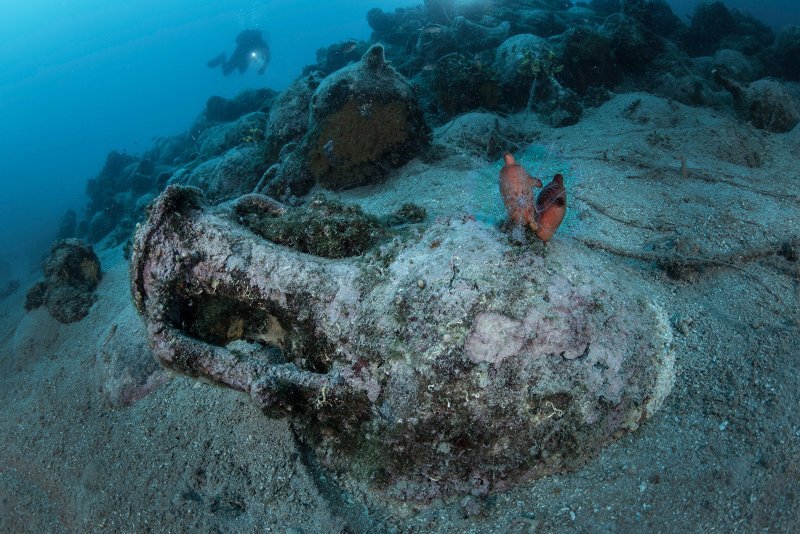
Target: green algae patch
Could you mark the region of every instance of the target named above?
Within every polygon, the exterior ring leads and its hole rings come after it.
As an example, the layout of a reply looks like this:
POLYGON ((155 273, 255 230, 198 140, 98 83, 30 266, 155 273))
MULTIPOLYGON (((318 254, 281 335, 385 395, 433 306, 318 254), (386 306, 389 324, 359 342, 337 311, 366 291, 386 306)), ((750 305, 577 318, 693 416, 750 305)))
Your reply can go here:
POLYGON ((239 223, 263 238, 275 243, 306 253, 322 257, 336 259, 360 255, 390 234, 378 218, 363 212, 359 206, 342 203, 319 195, 302 207, 287 207, 281 210, 268 210, 256 209, 252 204, 240 204, 234 209, 240 218, 239 223))

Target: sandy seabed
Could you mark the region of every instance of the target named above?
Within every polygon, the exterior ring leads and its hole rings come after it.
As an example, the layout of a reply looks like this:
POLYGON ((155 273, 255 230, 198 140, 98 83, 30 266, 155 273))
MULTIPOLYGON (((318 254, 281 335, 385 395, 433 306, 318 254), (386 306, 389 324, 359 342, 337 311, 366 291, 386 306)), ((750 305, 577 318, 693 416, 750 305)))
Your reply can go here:
MULTIPOLYGON (((127 401, 153 391, 125 407, 110 392, 154 369, 144 327, 131 302, 127 267, 121 248, 98 249, 104 272, 91 313, 79 323, 60 325, 42 308, 25 313, 25 291, 36 280, 27 280, 0 307, 0 427, 0 530, 6 532, 164 531, 285 532, 441 532, 796 531, 800 513, 800 311, 800 262, 796 259, 800 226, 800 126, 786 134, 768 134, 712 110, 691 108, 643 93, 620 94, 570 127, 552 130, 527 114, 507 118, 532 143, 516 157, 538 177, 564 171, 569 197, 568 217, 549 247, 584 247, 594 251, 597 267, 637 282, 669 315, 674 331, 677 377, 674 389, 659 412, 641 428, 614 443, 576 472, 555 475, 481 500, 468 496, 426 506, 386 505, 345 492, 334 475, 317 470, 297 444, 287 421, 268 419, 245 395, 185 377, 156 370, 143 390, 128 394, 127 401)), ((473 215, 491 225, 503 216, 496 175, 501 166, 466 156, 469 140, 441 128, 437 137, 457 154, 433 164, 413 160, 380 185, 337 194, 377 214, 410 199, 425 206, 430 217, 473 215)))

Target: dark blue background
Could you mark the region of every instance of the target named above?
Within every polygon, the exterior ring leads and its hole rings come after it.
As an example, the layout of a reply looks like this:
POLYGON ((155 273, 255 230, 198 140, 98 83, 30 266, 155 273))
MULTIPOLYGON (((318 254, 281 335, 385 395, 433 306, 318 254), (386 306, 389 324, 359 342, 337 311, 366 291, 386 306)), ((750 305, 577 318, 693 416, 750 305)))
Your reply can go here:
MULTIPOLYGON (((138 152, 149 147, 154 136, 169 135, 185 130, 200 113, 209 95, 233 96, 245 88, 266 86, 280 90, 298 75, 303 66, 314 61, 316 49, 349 38, 367 38, 371 32, 364 17, 369 8, 379 6, 386 10, 417 3, 412 0, 360 0, 338 1, 282 0, 262 1, 132 0, 127 2, 112 0, 0 0, 0 229, 0 261, 9 259, 21 270, 38 267, 40 255, 54 236, 59 219, 66 209, 83 207, 85 181, 97 173, 110 149, 138 152), (265 75, 257 76, 254 69, 244 75, 222 76, 219 70, 208 69, 204 62, 223 51, 230 52, 239 30, 250 27, 265 29, 269 35, 273 59, 265 75)), ((774 24, 799 21, 797 0, 770 2, 751 0, 730 0, 726 5, 746 9, 774 24)), ((694 1, 672 0, 676 11, 681 16, 693 10, 694 1)))

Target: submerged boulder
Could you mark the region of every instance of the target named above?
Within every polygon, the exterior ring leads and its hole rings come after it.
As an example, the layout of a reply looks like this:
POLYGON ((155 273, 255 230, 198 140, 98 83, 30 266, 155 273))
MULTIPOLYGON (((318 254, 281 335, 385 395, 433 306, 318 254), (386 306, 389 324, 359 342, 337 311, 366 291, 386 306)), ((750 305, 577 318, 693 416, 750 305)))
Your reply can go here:
POLYGON ((640 72, 664 49, 661 41, 656 34, 633 18, 620 14, 615 14, 606 18, 601 29, 602 34, 609 38, 611 51, 617 65, 626 72, 640 72))
POLYGON ((287 88, 277 96, 270 111, 265 130, 265 135, 267 159, 275 161, 285 144, 292 142, 298 142, 306 133, 308 129, 308 116, 311 99, 321 80, 319 73, 311 73, 297 79, 287 88))
POLYGON ((50 254, 43 266, 45 280, 34 285, 28 292, 25 306, 28 311, 44 305, 53 317, 64 324, 79 321, 87 315, 96 298, 94 291, 101 277, 100 263, 91 246, 78 239, 64 239, 53 244, 50 254))
POLYGON ((756 20, 751 16, 738 10, 730 10, 721 2, 711 2, 699 3, 696 7, 689 27, 683 36, 683 46, 692 56, 711 55, 719 48, 735 49, 747 54, 754 54, 771 44, 774 38, 772 31, 766 26, 756 20))
POLYGON ((744 86, 723 76, 719 71, 714 71, 715 80, 733 96, 737 114, 744 120, 750 123, 757 128, 779 133, 784 133, 793 129, 800 121, 800 109, 795 99, 782 83, 769 79, 761 79, 744 86))
POLYGON ((147 193, 151 194, 159 192, 166 183, 165 176, 169 176, 169 168, 162 165, 159 159, 162 155, 158 149, 153 149, 140 157, 114 151, 108 154, 105 165, 99 174, 87 182, 86 192, 90 199, 85 212, 85 219, 76 225, 74 234, 94 244, 106 240, 106 244, 113 246, 121 243, 130 238, 136 221, 132 216, 135 212, 137 199, 147 193))
POLYGON ((397 10, 393 13, 386 12, 381 9, 376 7, 369 10, 366 16, 368 24, 373 29, 372 38, 373 41, 384 41, 393 44, 403 44, 407 38, 403 31, 403 9, 397 10))
POLYGON ((710 60, 711 73, 716 70, 737 81, 746 83, 754 81, 761 77, 763 67, 759 61, 753 58, 746 56, 739 51, 727 49, 719 49, 710 60))
POLYGON ((563 34, 558 53, 557 63, 563 66, 558 74, 558 78, 561 83, 581 95, 586 94, 591 87, 603 87, 607 89, 611 89, 622 80, 622 72, 614 54, 614 43, 610 37, 598 31, 580 27, 573 27, 563 34))
POLYGON ((485 112, 473 112, 460 115, 449 122, 436 129, 434 138, 437 144, 445 147, 454 154, 468 154, 494 161, 502 156, 503 152, 511 151, 524 143, 524 139, 509 120, 496 114, 485 112))
POLYGON ((736 23, 732 14, 722 2, 698 4, 691 19, 691 23, 683 39, 684 46, 689 53, 696 56, 703 55, 712 55, 723 38, 734 33, 736 29, 736 23))
POLYGON ((551 37, 563 33, 567 27, 566 23, 553 11, 545 9, 521 9, 514 11, 511 23, 515 34, 520 33, 527 33, 536 35, 542 37, 551 37))
POLYGON ((218 96, 213 96, 208 99, 204 112, 204 116, 206 120, 213 123, 220 122, 231 122, 246 114, 258 111, 267 113, 276 95, 274 90, 266 89, 249 90, 241 93, 233 99, 229 99, 218 96))
POLYGON ((232 148, 220 156, 208 160, 185 172, 176 173, 171 179, 169 183, 189 185, 203 189, 211 200, 218 202, 235 198, 245 193, 253 191, 265 170, 266 164, 262 146, 254 142, 249 142, 240 147, 232 148))
POLYGON ((793 81, 800 81, 800 39, 800 25, 795 25, 785 27, 780 30, 773 44, 768 49, 764 50, 763 56, 770 69, 771 73, 782 78, 793 81))
POLYGON ((505 40, 497 49, 494 60, 493 69, 497 73, 500 94, 504 103, 511 109, 520 109, 528 104, 533 83, 539 78, 553 75, 558 68, 557 59, 554 51, 549 47, 547 39, 531 34, 519 34, 505 40))
POLYGON ((429 74, 430 82, 421 81, 419 85, 422 90, 429 89, 431 102, 429 107, 449 117, 477 109, 496 109, 500 103, 500 97, 497 82, 490 67, 490 62, 482 60, 479 56, 455 52, 447 55, 428 67, 424 74, 429 74))
POLYGON ((540 113, 544 121, 554 126, 565 126, 576 123, 580 118, 582 111, 580 102, 576 93, 560 82, 564 66, 546 39, 531 34, 520 34, 507 39, 496 51, 493 68, 498 77, 499 93, 503 103, 513 110, 527 107, 540 113))
POLYGON ((661 36, 669 36, 677 31, 683 26, 678 17, 674 15, 666 0, 623 0, 623 13, 627 16, 635 19, 652 31, 661 36))
POLYGON ((268 117, 263 112, 253 112, 244 115, 232 121, 209 127, 198 136, 196 142, 200 157, 207 159, 222 154, 233 147, 250 145, 262 141, 264 137, 264 128, 268 117))

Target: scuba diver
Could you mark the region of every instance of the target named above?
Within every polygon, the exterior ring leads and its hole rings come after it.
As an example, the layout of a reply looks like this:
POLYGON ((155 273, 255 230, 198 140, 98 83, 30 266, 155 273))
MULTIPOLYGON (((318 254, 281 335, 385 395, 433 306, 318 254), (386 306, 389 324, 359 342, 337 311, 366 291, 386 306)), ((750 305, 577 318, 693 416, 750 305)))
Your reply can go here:
POLYGON ((214 68, 218 66, 222 66, 222 71, 225 76, 229 75, 234 69, 238 69, 240 73, 244 73, 252 62, 261 65, 257 73, 263 75, 270 60, 270 52, 261 30, 249 29, 241 32, 236 39, 237 46, 229 60, 226 60, 226 55, 224 52, 207 63, 208 66, 214 68))

